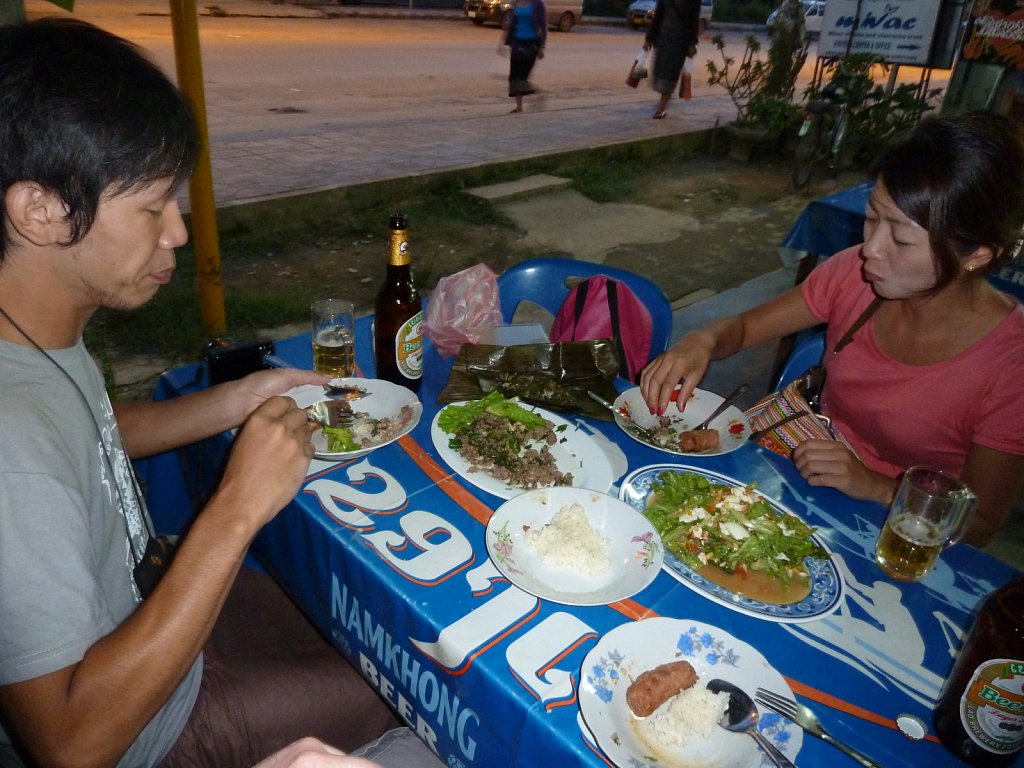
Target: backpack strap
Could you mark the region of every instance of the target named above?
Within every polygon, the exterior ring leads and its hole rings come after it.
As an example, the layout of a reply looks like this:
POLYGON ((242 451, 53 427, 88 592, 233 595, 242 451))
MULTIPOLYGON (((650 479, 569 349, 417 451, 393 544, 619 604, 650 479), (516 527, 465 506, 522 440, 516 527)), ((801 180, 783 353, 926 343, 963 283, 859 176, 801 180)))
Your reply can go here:
POLYGON ((613 337, 615 344, 620 370, 624 375, 628 376, 628 366, 623 342, 621 336, 620 327, 619 306, 617 292, 618 283, 610 278, 606 280, 606 294, 608 303, 610 319, 613 337))
POLYGON ((578 324, 584 310, 589 289, 590 283, 589 278, 579 283, 576 287, 576 293, 573 324, 571 340, 575 342, 578 324))

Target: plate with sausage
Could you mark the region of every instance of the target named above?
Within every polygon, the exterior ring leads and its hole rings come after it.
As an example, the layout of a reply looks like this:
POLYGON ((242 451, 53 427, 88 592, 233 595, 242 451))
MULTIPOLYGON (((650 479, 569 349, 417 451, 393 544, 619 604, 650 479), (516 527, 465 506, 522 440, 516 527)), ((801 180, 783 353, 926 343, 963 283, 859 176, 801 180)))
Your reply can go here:
POLYGON ((731 452, 741 447, 747 442, 751 430, 747 418, 739 408, 731 406, 713 420, 707 429, 695 430, 725 399, 707 390, 695 389, 683 410, 679 410, 671 403, 663 416, 652 415, 637 386, 620 393, 613 403, 615 421, 628 436, 640 443, 671 454, 689 456, 715 456, 731 452), (654 438, 653 442, 639 433, 634 424, 646 429, 654 438))
MULTIPOLYGON (((791 697, 792 692, 782 675, 756 649, 716 627, 692 620, 658 617, 622 624, 604 635, 584 659, 578 696, 583 719, 594 740, 610 761, 621 768, 644 766, 730 766, 752 768, 760 765, 762 754, 754 740, 745 734, 725 731, 717 723, 728 696, 712 694, 705 687, 708 680, 724 679, 752 693, 758 686, 791 697)), ((802 747, 803 733, 798 726, 774 713, 762 711, 758 729, 793 761, 802 747)))

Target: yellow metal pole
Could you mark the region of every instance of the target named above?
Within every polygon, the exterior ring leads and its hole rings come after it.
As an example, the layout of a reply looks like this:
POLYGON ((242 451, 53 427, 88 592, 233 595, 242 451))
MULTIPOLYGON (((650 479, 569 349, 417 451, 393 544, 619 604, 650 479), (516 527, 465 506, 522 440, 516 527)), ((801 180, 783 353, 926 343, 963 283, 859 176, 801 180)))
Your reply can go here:
POLYGON ((215 203, 214 199, 202 69, 196 7, 194 0, 170 0, 178 84, 193 106, 199 126, 201 149, 198 165, 190 183, 190 207, 201 315, 204 327, 211 336, 222 333, 226 328, 226 322, 215 203))

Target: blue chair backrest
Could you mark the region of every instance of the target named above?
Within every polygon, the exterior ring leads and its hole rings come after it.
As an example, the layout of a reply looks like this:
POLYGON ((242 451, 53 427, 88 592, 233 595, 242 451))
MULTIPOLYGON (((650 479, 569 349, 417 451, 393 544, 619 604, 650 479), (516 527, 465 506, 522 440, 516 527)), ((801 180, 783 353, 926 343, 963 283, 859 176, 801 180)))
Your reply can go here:
POLYGON ((779 377, 775 385, 775 391, 779 390, 801 375, 809 368, 821 362, 825 348, 825 332, 821 330, 809 330, 799 333, 792 350, 784 365, 779 377))
POLYGON ((1014 296, 1024 304, 1024 265, 1019 264, 1019 257, 1009 265, 1003 268, 989 277, 990 282, 999 290, 1014 296))
POLYGON ((603 275, 626 284, 646 307, 652 318, 651 356, 656 356, 667 349, 672 327, 672 310, 664 292, 654 283, 646 278, 622 269, 572 259, 552 257, 541 257, 526 260, 509 268, 497 277, 501 312, 504 323, 510 323, 520 302, 531 301, 555 316, 571 290, 565 281, 570 278, 587 278, 597 275, 603 275))

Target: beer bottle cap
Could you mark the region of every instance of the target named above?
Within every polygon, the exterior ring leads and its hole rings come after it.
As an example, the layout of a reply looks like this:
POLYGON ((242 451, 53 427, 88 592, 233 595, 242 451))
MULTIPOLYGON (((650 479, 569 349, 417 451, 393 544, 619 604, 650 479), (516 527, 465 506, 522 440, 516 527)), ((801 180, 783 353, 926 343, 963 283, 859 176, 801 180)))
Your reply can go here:
POLYGON ((919 741, 924 738, 927 733, 927 727, 922 719, 912 714, 903 713, 897 716, 896 721, 898 727, 901 733, 906 737, 914 741, 919 741))

